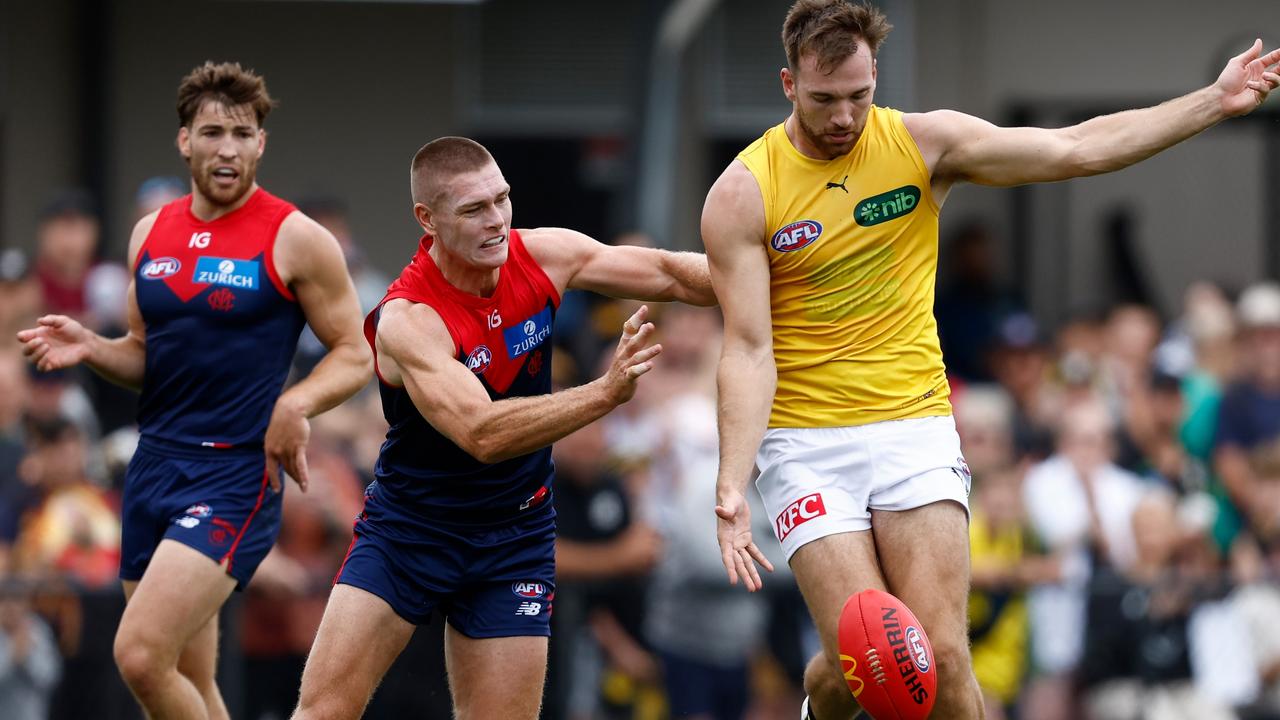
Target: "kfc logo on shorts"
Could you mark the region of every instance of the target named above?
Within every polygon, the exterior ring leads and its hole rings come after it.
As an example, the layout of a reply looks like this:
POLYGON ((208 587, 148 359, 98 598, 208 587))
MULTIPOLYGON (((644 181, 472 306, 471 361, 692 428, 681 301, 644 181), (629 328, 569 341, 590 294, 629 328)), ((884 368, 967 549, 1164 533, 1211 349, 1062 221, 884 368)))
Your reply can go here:
POLYGON ((516 596, 524 598, 541 598, 545 596, 547 592, 547 587, 544 583, 538 582, 516 582, 512 584, 512 591, 516 596))
POLYGON ((820 493, 815 493, 796 500, 784 509, 775 520, 775 528, 779 541, 783 540, 799 525, 826 514, 826 509, 820 493))

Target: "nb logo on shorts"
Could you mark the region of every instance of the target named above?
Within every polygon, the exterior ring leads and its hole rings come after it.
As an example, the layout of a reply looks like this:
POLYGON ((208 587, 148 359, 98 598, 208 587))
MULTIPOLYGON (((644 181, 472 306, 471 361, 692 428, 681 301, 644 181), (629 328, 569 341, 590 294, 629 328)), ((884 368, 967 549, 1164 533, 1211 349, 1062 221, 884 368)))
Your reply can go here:
POLYGON ((520 616, 537 616, 541 613, 542 607, 542 603, 538 602, 524 602, 520 604, 515 612, 515 615, 520 616))
POLYGON ((826 514, 826 508, 820 493, 815 493, 796 500, 784 509, 775 520, 775 529, 780 542, 798 526, 815 518, 826 514))

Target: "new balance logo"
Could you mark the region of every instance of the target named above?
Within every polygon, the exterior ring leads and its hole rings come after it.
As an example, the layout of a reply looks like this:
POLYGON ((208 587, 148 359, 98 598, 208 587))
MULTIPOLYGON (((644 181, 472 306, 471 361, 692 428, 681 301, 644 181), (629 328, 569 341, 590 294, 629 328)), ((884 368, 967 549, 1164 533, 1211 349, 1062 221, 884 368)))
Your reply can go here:
POLYGON ((848 190, 845 186, 848 176, 847 174, 839 183, 831 182, 827 182, 825 189, 834 189, 838 188, 848 194, 848 190))
POLYGON ((539 615, 542 609, 542 603, 538 602, 523 602, 518 607, 515 613, 518 616, 535 616, 539 615))

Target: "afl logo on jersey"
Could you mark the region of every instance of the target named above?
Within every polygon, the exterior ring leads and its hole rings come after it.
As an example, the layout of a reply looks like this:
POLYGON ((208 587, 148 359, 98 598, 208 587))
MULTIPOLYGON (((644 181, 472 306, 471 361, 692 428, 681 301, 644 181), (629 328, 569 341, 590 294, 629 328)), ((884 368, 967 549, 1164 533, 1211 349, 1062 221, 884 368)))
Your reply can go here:
POLYGON ((181 268, 181 262, 175 258, 169 257, 164 257, 151 260, 143 267, 140 273, 144 279, 153 280, 166 278, 176 274, 181 268))
POLYGON ((778 230, 772 238, 771 245, 777 252, 795 252, 808 246, 818 239, 823 231, 823 227, 819 222, 812 220, 799 220, 791 223, 778 230))
POLYGON ((466 365, 473 373, 480 374, 484 373, 489 367, 492 361, 492 354, 487 346, 481 345, 472 350, 466 360, 466 365))
POLYGON ((538 582, 515 582, 512 586, 513 593, 519 597, 526 598, 543 598, 547 591, 547 587, 544 583, 538 582))

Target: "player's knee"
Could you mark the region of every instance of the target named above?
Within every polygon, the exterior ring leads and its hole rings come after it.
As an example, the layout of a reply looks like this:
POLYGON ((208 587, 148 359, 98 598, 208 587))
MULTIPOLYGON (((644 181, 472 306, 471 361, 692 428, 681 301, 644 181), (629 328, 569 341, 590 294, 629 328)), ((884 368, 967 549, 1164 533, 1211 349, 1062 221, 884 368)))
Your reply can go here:
POLYGON ((165 673, 171 669, 163 654, 147 643, 132 638, 122 633, 117 635, 114 648, 114 658, 122 678, 133 691, 140 696, 146 696, 161 682, 165 673))
POLYGON ((937 639, 930 638, 938 675, 939 691, 944 694, 967 691, 972 676, 971 659, 967 639, 941 637, 937 639))
POLYGON ((808 694, 830 695, 849 692, 842 676, 839 663, 825 654, 819 654, 813 658, 806 667, 803 680, 805 689, 808 694))

